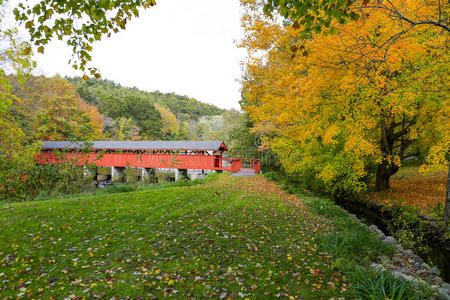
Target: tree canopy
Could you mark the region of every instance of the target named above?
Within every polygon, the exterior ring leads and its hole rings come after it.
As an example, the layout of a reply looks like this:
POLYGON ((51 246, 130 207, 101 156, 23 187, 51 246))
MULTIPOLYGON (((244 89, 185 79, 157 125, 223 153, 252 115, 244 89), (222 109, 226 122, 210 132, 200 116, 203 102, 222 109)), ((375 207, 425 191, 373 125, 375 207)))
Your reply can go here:
MULTIPOLYGON (((408 30, 407 21, 392 16, 389 10, 372 8, 367 5, 360 10, 363 16, 357 20, 344 24, 332 20, 331 25, 337 28, 336 34, 330 35, 314 34, 308 39, 302 38, 304 26, 295 24, 280 24, 275 17, 267 17, 258 6, 258 1, 243 1, 247 11, 242 20, 247 35, 242 44, 248 51, 250 58, 247 64, 244 80, 245 108, 254 123, 254 131, 264 136, 264 143, 278 154, 286 170, 292 173, 307 175, 321 182, 325 188, 343 191, 359 191, 365 188, 369 175, 376 173, 376 189, 383 190, 389 188, 389 177, 397 171, 401 161, 412 147, 420 147, 428 156, 428 161, 437 167, 447 166, 445 156, 449 148, 449 128, 448 71, 448 34, 438 26, 430 25, 424 30, 408 30)), ((394 6, 409 14, 430 18, 439 13, 430 2, 416 1, 388 1, 394 6)))
MULTIPOLYGON (((427 8, 436 11, 434 15, 417 13, 417 11, 413 10, 404 9, 406 2, 400 3, 393 1, 357 0, 311 0, 307 1, 303 0, 269 0, 263 1, 264 12, 271 17, 274 12, 278 12, 281 16, 293 23, 296 28, 302 28, 301 37, 310 37, 312 33, 319 33, 324 31, 327 33, 334 33, 337 29, 336 24, 345 24, 363 17, 367 10, 383 10, 392 19, 405 22, 411 27, 425 25, 438 27, 450 32, 448 9, 449 5, 448 1, 423 1, 422 5, 424 4, 427 8)), ((423 6, 417 6, 423 12, 423 6)))
POLYGON ((30 77, 23 86, 13 78, 11 78, 14 88, 14 94, 22 100, 13 104, 8 110, 9 115, 20 127, 24 133, 28 141, 57 140, 87 140, 98 139, 102 137, 103 129, 103 118, 99 113, 96 107, 88 104, 81 99, 73 85, 69 82, 60 77, 47 78, 43 77, 30 77))
POLYGON ((23 165, 28 165, 33 164, 33 156, 39 145, 37 144, 24 143, 24 134, 21 129, 8 115, 8 109, 13 104, 21 100, 14 94, 11 79, 6 72, 15 72, 18 81, 23 84, 34 65, 31 59, 29 48, 30 44, 24 41, 19 38, 17 28, 9 26, 4 21, 4 3, 0 0, 0 164, 6 161, 9 166, 16 163, 23 165))

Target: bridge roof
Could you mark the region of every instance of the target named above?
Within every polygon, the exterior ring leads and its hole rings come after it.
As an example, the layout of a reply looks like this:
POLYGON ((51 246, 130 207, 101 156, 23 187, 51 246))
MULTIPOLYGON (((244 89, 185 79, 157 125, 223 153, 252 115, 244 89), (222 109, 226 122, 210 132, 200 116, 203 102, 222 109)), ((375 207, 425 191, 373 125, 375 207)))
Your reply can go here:
POLYGON ((59 141, 43 141, 41 149, 53 149, 76 148, 82 148, 86 147, 90 149, 112 149, 135 150, 228 150, 223 141, 95 141, 81 142, 59 141))

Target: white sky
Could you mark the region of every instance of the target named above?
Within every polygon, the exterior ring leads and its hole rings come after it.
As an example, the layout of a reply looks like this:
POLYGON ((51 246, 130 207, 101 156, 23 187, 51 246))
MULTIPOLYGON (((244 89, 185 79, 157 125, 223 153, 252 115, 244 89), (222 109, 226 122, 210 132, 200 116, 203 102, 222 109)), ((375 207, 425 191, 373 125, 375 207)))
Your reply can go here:
MULTIPOLYGON (((239 108, 241 67, 240 63, 245 57, 245 51, 237 48, 236 43, 241 37, 239 0, 158 0, 156 6, 140 12, 140 17, 128 22, 126 30, 113 35, 95 44, 93 54, 92 66, 99 68, 103 78, 112 80, 124 86, 137 88, 148 91, 173 92, 195 98, 200 101, 213 104, 222 108, 239 108)), ((71 56, 71 51, 64 42, 56 41, 46 47, 45 54, 37 54, 35 58, 38 63, 38 72, 50 77, 56 74, 73 76, 82 74, 72 69, 67 63, 71 56)))

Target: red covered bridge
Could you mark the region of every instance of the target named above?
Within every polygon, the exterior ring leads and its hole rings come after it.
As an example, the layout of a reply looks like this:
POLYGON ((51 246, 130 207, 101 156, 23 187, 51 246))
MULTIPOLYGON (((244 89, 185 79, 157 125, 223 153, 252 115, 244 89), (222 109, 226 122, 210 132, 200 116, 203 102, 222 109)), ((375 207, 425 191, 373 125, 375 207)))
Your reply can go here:
POLYGON ((238 172, 243 173, 256 173, 260 171, 260 161, 255 159, 228 158, 223 156, 227 148, 223 141, 100 141, 80 142, 58 141, 43 141, 41 152, 37 159, 38 163, 45 164, 53 164, 58 163, 59 152, 63 149, 63 157, 69 159, 74 164, 83 165, 87 162, 91 163, 104 167, 112 167, 112 175, 114 178, 114 168, 119 169, 127 167, 149 169, 158 168, 188 170, 188 169, 205 170, 228 171, 234 173, 238 172))

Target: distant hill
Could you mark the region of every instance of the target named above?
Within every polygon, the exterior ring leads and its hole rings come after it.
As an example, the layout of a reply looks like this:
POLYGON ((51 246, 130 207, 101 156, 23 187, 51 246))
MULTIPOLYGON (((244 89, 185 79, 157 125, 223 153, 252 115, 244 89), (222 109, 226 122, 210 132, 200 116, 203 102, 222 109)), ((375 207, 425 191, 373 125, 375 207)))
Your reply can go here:
POLYGON ((124 87, 112 81, 103 79, 93 79, 86 81, 79 77, 66 79, 74 84, 80 96, 88 103, 98 106, 101 113, 108 115, 105 109, 104 103, 106 98, 114 97, 115 98, 124 98, 128 96, 136 97, 152 103, 157 103, 167 108, 174 113, 179 121, 193 121, 205 116, 222 115, 226 110, 213 105, 201 102, 195 99, 173 93, 162 93, 158 91, 152 92, 148 92, 133 88, 124 87))
POLYGON ((91 79, 86 81, 79 77, 71 78, 65 78, 72 83, 81 98, 90 105, 97 107, 99 112, 105 117, 104 128, 104 138, 119 140, 158 139, 171 140, 188 140, 227 139, 229 131, 239 119, 240 113, 235 110, 225 110, 212 105, 201 102, 193 98, 172 93, 150 92, 140 90, 135 87, 131 88, 122 86, 112 81, 103 79, 91 79))
MULTIPOLYGON (((243 124, 243 114, 235 109, 229 110, 221 109, 213 105, 203 103, 194 99, 172 93, 150 92, 142 91, 136 88, 127 88, 108 80, 93 79, 86 81, 80 78, 62 78, 58 76, 47 78, 43 76, 31 76, 22 87, 14 76, 9 77, 14 86, 13 93, 22 101, 15 101, 8 110, 11 119, 18 124, 29 140, 67 140, 71 139, 84 140, 98 139, 113 140, 223 140, 229 145, 233 144, 231 136, 233 130, 243 124)), ((237 135, 237 140, 241 140, 241 135, 237 135)))

